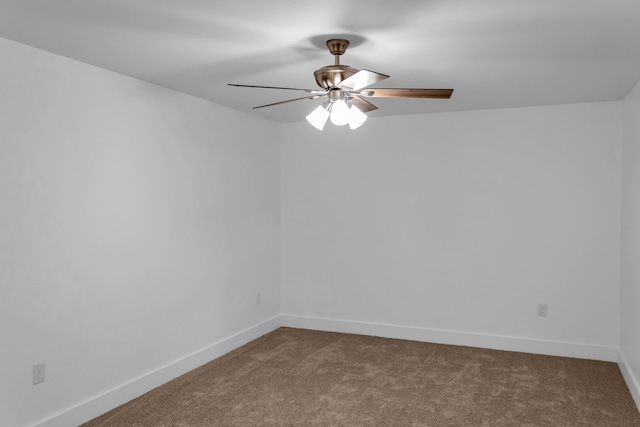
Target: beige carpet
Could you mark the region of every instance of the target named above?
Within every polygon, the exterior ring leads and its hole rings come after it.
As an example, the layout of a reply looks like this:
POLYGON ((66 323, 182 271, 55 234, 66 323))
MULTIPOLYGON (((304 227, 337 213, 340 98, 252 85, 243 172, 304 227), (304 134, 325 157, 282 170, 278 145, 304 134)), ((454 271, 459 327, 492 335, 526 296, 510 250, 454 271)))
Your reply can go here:
POLYGON ((500 351, 344 334, 281 328, 91 421, 86 426, 428 426, 640 426, 640 416, 617 365, 613 363, 500 351))

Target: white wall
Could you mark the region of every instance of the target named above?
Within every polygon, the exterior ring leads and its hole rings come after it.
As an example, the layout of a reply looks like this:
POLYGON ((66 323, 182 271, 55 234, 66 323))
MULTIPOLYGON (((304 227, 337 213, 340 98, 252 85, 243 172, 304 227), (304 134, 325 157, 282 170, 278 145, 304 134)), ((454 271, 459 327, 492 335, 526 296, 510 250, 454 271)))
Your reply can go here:
MULTIPOLYGON (((9 41, 0 38, 0 393, 0 426, 20 426, 32 424, 122 386, 248 329, 263 324, 279 314, 279 126, 229 109, 9 41), (32 386, 32 363, 46 361, 46 382, 32 386), (262 304, 256 306, 256 292, 262 293, 262 304)), ((71 425, 82 420, 64 417, 57 424, 71 425)), ((116 399, 102 404, 108 408, 122 402, 116 399)), ((158 377, 143 386, 152 386, 163 378, 158 377)))
POLYGON ((611 360, 617 359, 619 304, 620 148, 621 102, 614 102, 371 119, 355 132, 328 124, 324 132, 310 132, 307 123, 286 124, 282 133, 282 310, 285 324, 397 336, 408 330, 416 333, 401 336, 436 341, 543 352, 568 354, 611 360), (538 302, 548 303, 548 318, 537 317, 538 302))
POLYGON ((632 376, 640 372, 638 272, 633 260, 640 246, 637 218, 640 166, 633 160, 640 145, 638 89, 626 100, 622 294, 619 287, 622 102, 380 118, 373 118, 356 132, 330 126, 320 133, 303 123, 279 125, 0 38, 0 421, 0 425, 28 425, 50 418, 46 425, 72 425, 88 414, 117 405, 130 394, 163 381, 210 356, 278 324, 279 312, 287 322, 315 326, 365 325, 363 332, 426 330, 424 337, 462 343, 554 352, 546 343, 575 344, 577 355, 607 359, 619 342, 632 376), (31 386, 31 364, 46 360, 47 382, 31 386), (536 317, 536 303, 549 303, 549 317, 536 317), (262 303, 256 306, 256 293, 261 291, 262 303), (529 347, 512 343, 528 339, 529 347))
POLYGON ((623 162, 622 169, 623 173, 622 200, 622 252, 621 275, 621 322, 620 349, 623 363, 627 371, 627 382, 633 384, 630 388, 640 408, 640 82, 626 98, 624 104, 623 162))

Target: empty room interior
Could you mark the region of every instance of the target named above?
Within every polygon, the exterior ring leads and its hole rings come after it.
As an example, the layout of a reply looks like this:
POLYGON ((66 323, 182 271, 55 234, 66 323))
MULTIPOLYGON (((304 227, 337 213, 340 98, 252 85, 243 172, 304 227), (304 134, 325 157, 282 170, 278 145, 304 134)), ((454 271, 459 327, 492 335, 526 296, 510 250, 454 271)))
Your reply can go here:
POLYGON ((0 426, 70 426, 82 424, 192 370, 282 328, 332 332, 608 362, 618 367, 633 403, 640 407, 640 2, 630 0, 582 1, 325 1, 159 1, 11 0, 0 2, 0 426), (338 103, 359 114, 360 122, 338 123, 338 103), (316 107, 323 121, 319 126, 305 119, 316 107))

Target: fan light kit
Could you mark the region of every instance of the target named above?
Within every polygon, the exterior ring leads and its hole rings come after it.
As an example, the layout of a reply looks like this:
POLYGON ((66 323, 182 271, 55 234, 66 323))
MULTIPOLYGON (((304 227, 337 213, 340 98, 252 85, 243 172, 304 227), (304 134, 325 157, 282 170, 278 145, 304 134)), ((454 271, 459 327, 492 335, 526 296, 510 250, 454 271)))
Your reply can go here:
POLYGON ((330 53, 335 56, 335 64, 323 67, 314 72, 315 79, 321 90, 235 84, 229 86, 304 91, 311 95, 302 97, 254 107, 254 109, 268 107, 305 99, 316 99, 327 96, 328 100, 306 116, 307 121, 317 129, 322 130, 329 119, 335 126, 343 126, 348 124, 351 129, 355 129, 361 126, 367 119, 366 113, 377 109, 375 105, 364 99, 364 97, 423 98, 449 99, 454 89, 426 89, 372 88, 368 87, 390 76, 364 69, 360 70, 340 64, 340 56, 344 54, 349 44, 346 39, 330 39, 326 43, 330 53))

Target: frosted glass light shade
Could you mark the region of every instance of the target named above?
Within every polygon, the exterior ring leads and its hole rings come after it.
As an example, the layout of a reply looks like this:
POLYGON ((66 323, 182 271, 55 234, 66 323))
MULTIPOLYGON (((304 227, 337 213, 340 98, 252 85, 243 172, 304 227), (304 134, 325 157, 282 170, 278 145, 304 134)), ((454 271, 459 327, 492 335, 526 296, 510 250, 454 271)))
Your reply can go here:
POLYGON ((349 121, 348 121, 350 129, 355 129, 359 127, 367 120, 368 116, 364 113, 358 108, 354 105, 352 105, 349 110, 349 121))
POLYGON ((323 130, 324 127, 329 117, 330 113, 321 105, 315 109, 308 115, 306 117, 307 121, 313 126, 319 130, 323 130))
POLYGON ((333 124, 337 126, 341 126, 346 125, 349 121, 349 108, 344 100, 337 100, 332 103, 331 111, 330 115, 330 119, 333 124))

